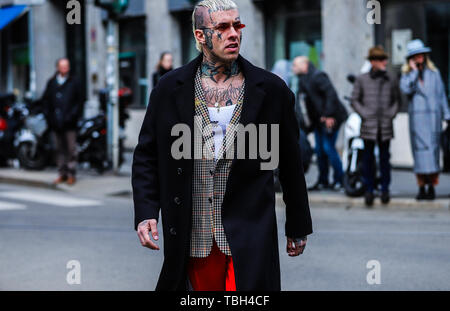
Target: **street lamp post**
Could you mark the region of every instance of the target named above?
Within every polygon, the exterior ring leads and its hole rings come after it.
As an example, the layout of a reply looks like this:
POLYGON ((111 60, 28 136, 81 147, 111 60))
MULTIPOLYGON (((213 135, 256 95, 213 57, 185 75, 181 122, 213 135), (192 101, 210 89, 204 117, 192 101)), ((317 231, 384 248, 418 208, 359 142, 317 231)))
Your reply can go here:
POLYGON ((107 88, 109 92, 107 110, 107 135, 108 157, 114 172, 117 172, 119 167, 119 125, 118 118, 119 114, 118 91, 119 87, 118 56, 118 26, 115 20, 109 19, 107 25, 107 53, 106 78, 107 88))
POLYGON ((119 15, 125 11, 128 5, 128 0, 96 0, 94 4, 108 11, 107 36, 106 35, 107 44, 106 81, 109 94, 107 108, 107 149, 108 159, 112 166, 114 172, 117 173, 119 168, 119 101, 118 97, 119 81, 119 68, 118 63, 119 41, 119 33, 117 21, 119 15))

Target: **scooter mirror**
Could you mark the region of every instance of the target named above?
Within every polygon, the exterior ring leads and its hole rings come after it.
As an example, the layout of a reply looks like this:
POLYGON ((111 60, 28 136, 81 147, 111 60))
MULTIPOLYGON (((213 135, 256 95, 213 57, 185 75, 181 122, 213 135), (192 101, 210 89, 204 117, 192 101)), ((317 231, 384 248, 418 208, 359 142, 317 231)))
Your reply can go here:
POLYGON ((356 78, 354 74, 351 74, 347 75, 347 80, 351 83, 353 84, 355 82, 356 78))

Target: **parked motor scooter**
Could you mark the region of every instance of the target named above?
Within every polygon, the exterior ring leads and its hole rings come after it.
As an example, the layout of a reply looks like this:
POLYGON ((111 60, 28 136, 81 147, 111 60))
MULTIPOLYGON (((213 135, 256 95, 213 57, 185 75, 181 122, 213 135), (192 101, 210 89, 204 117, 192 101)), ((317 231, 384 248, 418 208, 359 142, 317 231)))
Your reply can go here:
POLYGON ((25 103, 22 107, 23 121, 14 138, 14 146, 16 150, 16 155, 21 167, 32 170, 41 170, 50 164, 52 151, 53 148, 50 136, 50 132, 40 100, 34 101, 29 98, 25 98, 25 103))

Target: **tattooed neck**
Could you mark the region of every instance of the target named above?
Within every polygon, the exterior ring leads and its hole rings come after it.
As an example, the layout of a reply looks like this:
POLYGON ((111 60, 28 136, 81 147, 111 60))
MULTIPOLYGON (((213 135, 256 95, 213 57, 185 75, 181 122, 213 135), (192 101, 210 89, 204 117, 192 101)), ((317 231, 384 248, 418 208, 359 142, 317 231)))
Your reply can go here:
POLYGON ((230 63, 226 63, 218 62, 211 60, 204 56, 201 66, 201 73, 202 77, 210 78, 213 82, 217 83, 221 75, 225 76, 224 82, 230 78, 234 76, 239 75, 241 71, 237 61, 234 61, 230 63))

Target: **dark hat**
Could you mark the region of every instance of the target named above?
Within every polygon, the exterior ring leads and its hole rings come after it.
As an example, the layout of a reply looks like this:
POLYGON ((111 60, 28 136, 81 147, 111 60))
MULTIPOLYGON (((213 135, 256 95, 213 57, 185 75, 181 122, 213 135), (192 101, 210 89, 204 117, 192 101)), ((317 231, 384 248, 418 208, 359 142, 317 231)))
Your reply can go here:
POLYGON ((369 51, 369 53, 367 57, 368 60, 383 60, 388 58, 388 54, 386 53, 385 52, 382 46, 378 45, 379 46, 372 47, 369 51))

